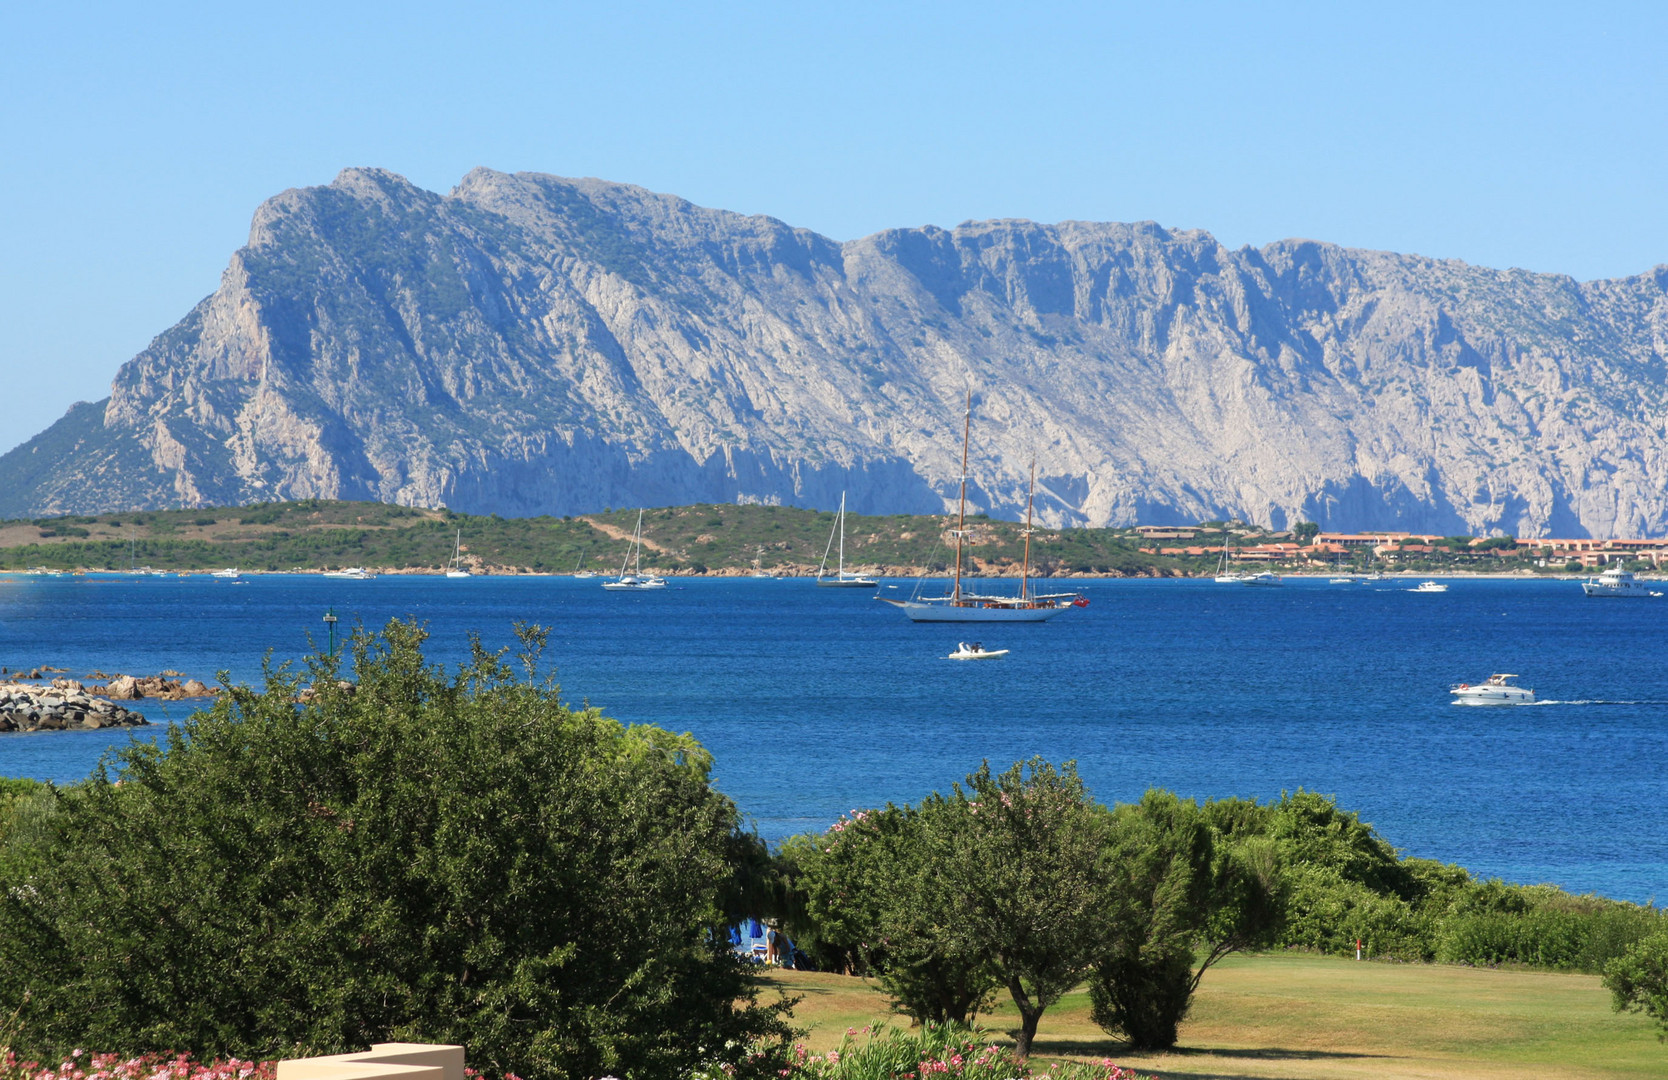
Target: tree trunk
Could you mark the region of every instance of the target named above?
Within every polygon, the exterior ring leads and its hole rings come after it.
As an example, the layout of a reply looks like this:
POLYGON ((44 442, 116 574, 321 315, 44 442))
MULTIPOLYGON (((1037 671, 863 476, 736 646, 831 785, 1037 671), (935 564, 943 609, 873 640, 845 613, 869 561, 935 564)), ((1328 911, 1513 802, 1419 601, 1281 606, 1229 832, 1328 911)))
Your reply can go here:
POLYGON ((1020 1063, 1027 1061, 1043 1010, 1043 1007, 1033 1007, 1029 997, 1018 979, 1009 979, 1008 988, 1021 1017, 1021 1029, 1016 1040, 1015 1055, 1020 1063))

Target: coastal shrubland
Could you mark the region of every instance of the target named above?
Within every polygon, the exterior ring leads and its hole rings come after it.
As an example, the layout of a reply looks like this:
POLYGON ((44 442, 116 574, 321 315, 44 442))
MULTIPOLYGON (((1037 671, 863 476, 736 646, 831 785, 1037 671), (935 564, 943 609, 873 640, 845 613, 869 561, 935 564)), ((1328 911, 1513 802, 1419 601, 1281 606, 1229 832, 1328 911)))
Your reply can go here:
POLYGON ((345 669, 327 656, 312 656, 303 672, 271 668, 262 689, 235 686, 172 732, 164 746, 128 745, 82 785, 8 785, 0 813, 0 1012, 12 1050, 42 1061, 81 1046, 128 1055, 175 1051, 258 1059, 340 1051, 396 1039, 463 1043, 481 1068, 533 1078, 672 1076, 726 1063, 745 1075, 782 1056, 787 1002, 760 1003, 752 974, 718 933, 739 888, 735 869, 758 844, 741 828, 736 807, 708 784, 709 756, 690 738, 564 707, 542 668, 543 631, 521 627, 522 653, 514 659, 480 650, 454 674, 427 664, 419 627, 394 621, 378 634, 357 634, 345 669), (303 679, 318 689, 305 705, 297 702, 303 679))
MULTIPOLYGON (((511 518, 355 502, 305 500, 231 508, 183 509, 0 522, 0 569, 109 569, 206 570, 229 566, 265 571, 314 570, 353 566, 412 571, 435 570, 450 561, 460 531, 465 565, 491 572, 570 573, 578 567, 606 572, 620 566, 636 523, 637 508, 610 508, 578 516, 511 518)), ((825 552, 835 515, 830 512, 779 506, 705 504, 649 509, 644 518, 644 565, 675 573, 742 572, 758 567, 784 573, 814 573, 825 552)), ((949 515, 847 515, 847 563, 902 572, 941 571, 952 556, 944 537, 954 523, 949 515)), ((1050 529, 1034 539, 1033 568, 1042 575, 1074 573, 1149 575, 1176 572, 1186 561, 1142 553, 1132 530, 1050 529)), ((975 515, 970 521, 969 562, 992 573, 1018 573, 1025 552, 1022 525, 975 515)))

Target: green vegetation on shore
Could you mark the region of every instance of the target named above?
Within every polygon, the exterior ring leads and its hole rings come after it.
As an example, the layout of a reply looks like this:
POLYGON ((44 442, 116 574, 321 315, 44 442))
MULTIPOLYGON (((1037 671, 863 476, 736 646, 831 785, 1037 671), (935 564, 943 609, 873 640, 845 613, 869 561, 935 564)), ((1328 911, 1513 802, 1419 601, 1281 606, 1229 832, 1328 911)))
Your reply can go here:
MULTIPOLYGON (((304 501, 228 508, 151 511, 0 522, 0 569, 205 571, 226 567, 273 572, 365 566, 384 572, 436 572, 448 563, 461 530, 465 566, 487 573, 572 573, 577 567, 609 573, 625 558, 637 508, 608 508, 598 513, 564 517, 504 518, 363 502, 304 501)), ((736 574, 759 568, 782 574, 814 574, 823 556, 835 518, 832 512, 773 506, 702 504, 648 509, 644 518, 644 566, 665 574, 736 574)), ((1173 576, 1212 574, 1223 546, 1242 548, 1293 537, 1220 520, 1200 524, 1187 539, 1144 540, 1134 529, 1094 528, 1039 529, 1033 539, 1031 563, 1036 576, 1173 576)), ((1503 538, 1479 540, 1457 537, 1401 547, 1390 563, 1359 550, 1343 557, 1299 558, 1264 565, 1322 573, 1392 569, 1414 572, 1568 573, 1581 567, 1546 561, 1539 549, 1503 538)), ((942 572, 951 558, 952 515, 849 515, 846 538, 847 565, 899 576, 942 572)), ((1017 575, 1024 556, 1023 526, 978 515, 970 519, 966 559, 970 573, 1017 575)), ((1299 526, 1298 539, 1312 535, 1312 526, 1299 526)))
MULTIPOLYGON (((492 572, 570 573, 578 566, 601 572, 616 570, 625 556, 638 510, 622 508, 576 517, 503 518, 366 503, 306 501, 222 509, 177 510, 0 522, 0 568, 208 570, 228 566, 264 571, 315 570, 358 565, 387 570, 437 570, 449 562, 460 529, 466 565, 492 572)), ((755 567, 786 573, 814 573, 824 555, 835 514, 788 507, 716 504, 649 509, 644 516, 644 566, 671 573, 747 572, 755 567)), ((903 573, 944 569, 950 557, 944 534, 954 523, 947 515, 849 516, 847 522, 846 563, 903 573)), ((1077 573, 1131 575, 1181 573, 1182 561, 1141 554, 1133 531, 1100 529, 1040 531, 1033 545, 1033 568, 1040 575, 1077 573)), ((1017 573, 1023 557, 1022 525, 978 517, 971 521, 970 564, 997 573, 1017 573)))

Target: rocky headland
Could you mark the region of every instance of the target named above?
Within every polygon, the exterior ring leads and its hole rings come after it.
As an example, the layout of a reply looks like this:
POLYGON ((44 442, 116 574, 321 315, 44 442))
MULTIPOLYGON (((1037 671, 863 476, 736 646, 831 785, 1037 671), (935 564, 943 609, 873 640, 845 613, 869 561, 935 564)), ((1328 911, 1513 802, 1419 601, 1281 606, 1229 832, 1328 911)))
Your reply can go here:
POLYGON ((833 508, 846 491, 854 513, 941 513, 957 494, 964 393, 975 395, 971 501, 995 517, 1022 518, 1034 460, 1038 518, 1050 526, 1240 519, 1281 530, 1299 518, 1342 530, 1393 528, 1447 535, 1650 536, 1668 534, 1668 268, 1597 282, 1300 240, 1230 250, 1205 232, 1141 224, 999 220, 892 230, 842 243, 767 217, 731 214, 621 183, 476 169, 443 196, 379 169, 346 169, 331 185, 287 191, 264 203, 216 291, 117 372, 109 399, 77 405, 50 429, 0 458, 0 517, 314 499, 369 500, 510 516, 583 514, 608 506, 762 503, 833 508))

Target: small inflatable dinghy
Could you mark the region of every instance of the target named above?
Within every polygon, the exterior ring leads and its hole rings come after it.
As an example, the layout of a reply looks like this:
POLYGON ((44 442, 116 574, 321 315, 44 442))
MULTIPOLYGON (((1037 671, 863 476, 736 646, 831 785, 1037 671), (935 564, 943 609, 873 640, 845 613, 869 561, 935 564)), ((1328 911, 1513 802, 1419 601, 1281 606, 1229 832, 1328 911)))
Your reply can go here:
POLYGON ((958 644, 958 650, 947 655, 949 659, 958 660, 981 660, 999 658, 1007 655, 1009 650, 1005 649, 995 650, 986 650, 981 643, 969 643, 963 642, 958 644))

